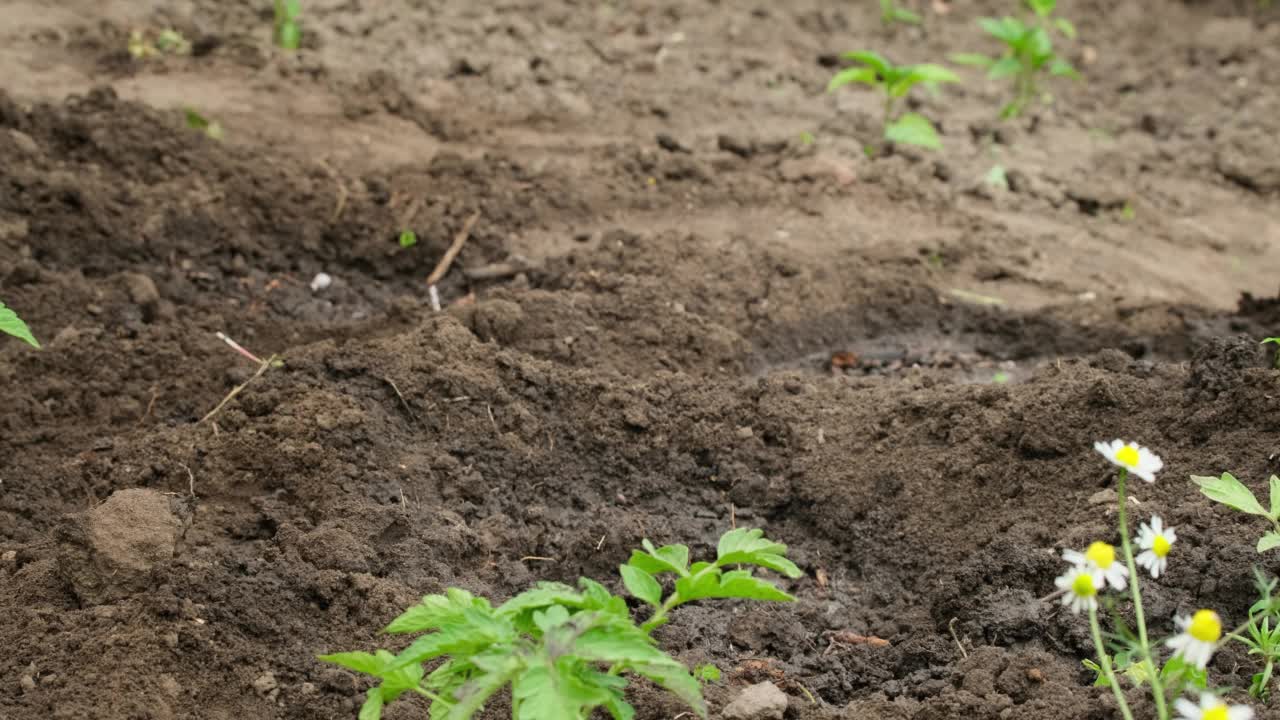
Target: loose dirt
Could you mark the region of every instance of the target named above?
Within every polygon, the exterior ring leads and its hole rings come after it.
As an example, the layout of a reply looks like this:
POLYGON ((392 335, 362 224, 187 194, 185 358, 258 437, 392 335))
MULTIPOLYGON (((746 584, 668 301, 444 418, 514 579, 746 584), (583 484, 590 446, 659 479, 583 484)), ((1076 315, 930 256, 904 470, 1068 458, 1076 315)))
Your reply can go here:
MULTIPOLYGON (((609 579, 643 537, 706 551, 732 524, 759 526, 788 544, 807 576, 785 586, 800 599, 784 606, 710 602, 680 610, 658 639, 685 662, 715 662, 726 675, 706 691, 717 713, 750 685, 769 680, 789 695, 787 718, 1105 718, 1119 715, 1079 661, 1090 653, 1087 626, 1050 601, 1060 551, 1109 534, 1114 519, 1098 500, 1114 478, 1091 444, 1111 437, 1137 438, 1166 459, 1159 482, 1135 487, 1137 515, 1161 514, 1180 536, 1167 578, 1146 584, 1156 634, 1172 632, 1172 616, 1208 605, 1237 622, 1253 600, 1251 564, 1280 573, 1280 562, 1253 552, 1260 525, 1209 505, 1186 477, 1229 470, 1259 488, 1280 466, 1280 380, 1259 340, 1278 331, 1280 10, 1246 2, 1063 2, 1082 39, 1065 47, 1088 81, 1053 84, 1054 102, 1011 124, 993 120, 1002 89, 978 79, 917 104, 942 127, 944 152, 863 156, 877 108, 869 93, 824 94, 837 52, 872 47, 906 63, 988 48, 973 20, 1006 9, 992 0, 927 7, 924 28, 882 29, 874 3, 640 3, 304 2, 304 49, 288 55, 270 47, 270 3, 197 0, 166 4, 0 1, 0 298, 25 316, 46 348, 0 343, 0 718, 354 718, 365 681, 314 660, 317 653, 376 647, 379 629, 417 597, 454 585, 501 600, 540 580, 609 579), (192 56, 129 57, 129 33, 174 27, 193 41, 192 56), (468 217, 481 215, 440 292, 446 311, 432 313, 424 281, 468 217), (216 339, 222 330, 256 353, 284 357, 208 421, 197 422, 257 368, 216 339), (221 143, 183 126, 185 105, 222 124, 221 143), (1007 169, 1008 189, 982 181, 994 164, 1007 169)), ((1211 666, 1217 683, 1247 687, 1254 659, 1231 649, 1211 666)), ((678 717, 679 703, 643 686, 633 697, 643 720, 678 717)), ((406 702, 387 718, 423 717, 426 708, 406 702)))

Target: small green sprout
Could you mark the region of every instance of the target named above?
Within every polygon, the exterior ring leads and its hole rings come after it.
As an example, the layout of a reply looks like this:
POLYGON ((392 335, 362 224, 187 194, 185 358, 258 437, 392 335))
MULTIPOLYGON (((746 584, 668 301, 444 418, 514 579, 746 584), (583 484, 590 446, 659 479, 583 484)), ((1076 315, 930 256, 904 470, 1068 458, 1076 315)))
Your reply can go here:
POLYGON ((1260 344, 1273 344, 1277 346, 1277 353, 1274 362, 1274 366, 1276 369, 1280 369, 1280 337, 1269 337, 1260 342, 1260 344))
POLYGON ((424 633, 397 655, 388 651, 336 653, 319 658, 378 678, 381 684, 369 690, 359 716, 361 720, 379 720, 383 707, 410 691, 430 700, 430 720, 470 720, 501 688, 511 685, 512 717, 518 720, 586 720, 600 707, 616 720, 631 719, 636 712, 624 697, 629 675, 640 676, 678 696, 702 719, 708 717, 701 684, 718 677, 704 666, 694 673, 659 648, 651 636, 677 606, 699 599, 730 598, 789 601, 795 598, 746 569, 727 569, 747 565, 765 568, 794 579, 803 572, 785 556, 786 546, 765 538, 761 530, 741 528, 724 533, 719 542, 715 561, 690 563, 690 549, 682 544, 656 547, 646 539, 619 570, 627 593, 652 609, 649 620, 638 626, 626 601, 591 579, 581 578, 576 588, 546 581, 496 607, 464 590, 449 587, 443 595, 429 595, 390 623, 387 633, 424 633), (671 593, 665 595, 660 576, 674 576, 671 593), (423 667, 444 660, 428 673, 423 667))
POLYGON ((802 146, 809 146, 815 143, 816 139, 813 133, 809 131, 802 131, 799 136, 799 140, 802 146))
POLYGON ((1249 654, 1261 656, 1264 666, 1262 670, 1252 676, 1249 692, 1251 696, 1266 701, 1270 693, 1270 682, 1277 664, 1280 660, 1280 600, 1274 596, 1278 582, 1275 578, 1269 579, 1255 567, 1255 585, 1261 598, 1250 607, 1248 621, 1241 627, 1227 636, 1245 645, 1249 654))
POLYGON ((703 685, 718 682, 722 676, 720 669, 715 664, 707 663, 695 667, 693 673, 695 678, 703 685))
POLYGON ((881 22, 886 26, 891 26, 895 23, 919 24, 923 21, 920 15, 905 8, 899 6, 895 0, 880 0, 881 16, 881 22))
POLYGON ((409 248, 414 246, 418 243, 418 239, 414 231, 406 229, 401 232, 398 239, 400 247, 405 248, 409 248))
POLYGON ((213 140, 222 140, 224 136, 223 127, 215 120, 210 120, 198 111, 193 108, 187 107, 184 111, 186 124, 189 128, 200 131, 213 140))
POLYGON ((165 29, 159 32, 153 42, 149 37, 149 33, 136 29, 130 32, 127 48, 130 55, 136 59, 144 59, 162 53, 181 55, 191 54, 192 45, 181 32, 173 29, 165 29))
POLYGON ((300 21, 301 15, 301 0, 275 0, 274 7, 274 38, 277 45, 281 48, 287 50, 297 50, 300 45, 301 37, 300 21))
POLYGON ((1256 550, 1259 554, 1280 546, 1280 477, 1272 475, 1269 481, 1270 500, 1268 509, 1263 508, 1250 489, 1229 473, 1225 471, 1220 477, 1204 476, 1191 476, 1192 480, 1199 486, 1202 494, 1214 501, 1247 514, 1263 517, 1272 523, 1273 529, 1264 534, 1257 544, 1256 550))
POLYGON ((5 306, 3 302, 0 302, 0 333, 4 333, 24 341, 37 349, 41 347, 28 326, 13 310, 5 306))
MULTIPOLYGON (((923 64, 896 66, 880 54, 868 51, 845 53, 842 58, 858 62, 861 66, 842 69, 828 83, 828 93, 852 83, 864 83, 880 90, 884 97, 884 107, 881 125, 883 138, 888 142, 918 146, 936 150, 942 147, 940 138, 932 123, 922 115, 911 112, 897 114, 897 103, 918 84, 935 90, 939 84, 960 82, 960 78, 948 69, 936 64, 923 64)), ((872 153, 871 146, 867 146, 868 154, 872 153)))
POLYGON ((984 68, 992 79, 1013 78, 1015 97, 1001 109, 1001 117, 1007 119, 1018 116, 1033 100, 1040 96, 1040 80, 1045 74, 1079 79, 1080 75, 1069 62, 1055 53, 1049 27, 1053 28, 1068 39, 1076 37, 1075 27, 1067 19, 1051 17, 1057 0, 1025 0, 1036 16, 1035 22, 1026 23, 1014 17, 982 18, 978 23, 987 33, 1004 43, 1005 51, 999 58, 976 53, 958 53, 950 58, 956 63, 984 68))
POLYGON ((997 164, 992 167, 984 176, 983 180, 986 185, 1006 190, 1010 189, 1009 187, 1006 170, 1003 166, 997 164))

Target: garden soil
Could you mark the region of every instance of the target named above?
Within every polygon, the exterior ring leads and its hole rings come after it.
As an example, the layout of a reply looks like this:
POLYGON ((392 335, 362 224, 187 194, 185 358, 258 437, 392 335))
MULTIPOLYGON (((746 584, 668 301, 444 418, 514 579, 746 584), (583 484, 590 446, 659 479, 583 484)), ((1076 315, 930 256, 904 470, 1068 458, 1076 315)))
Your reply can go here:
MULTIPOLYGON (((842 51, 873 47, 902 62, 941 61, 951 52, 990 50, 974 19, 1008 9, 995 1, 920 4, 924 27, 882 28, 873 2, 790 2, 304 2, 303 49, 289 54, 270 47, 271 3, 213 0, 160 3, 0 0, 0 298, 25 316, 45 348, 0 343, 0 719, 353 718, 367 683, 315 655, 397 644, 377 631, 417 597, 455 585, 500 601, 539 580, 616 579, 616 568, 642 540, 688 543, 702 556, 730 526, 758 526, 788 545, 805 576, 784 583, 796 603, 705 602, 679 610, 657 638, 687 664, 715 662, 725 675, 706 690, 714 714, 752 683, 771 681, 789 696, 788 718, 1118 718, 1080 661, 1090 653, 1087 625, 1050 598, 1062 549, 1113 536, 1113 474, 1091 444, 1115 437, 1138 439, 1165 457, 1159 481, 1133 487, 1136 519, 1158 512, 1180 532, 1167 576, 1145 585, 1156 634, 1173 632, 1172 617, 1208 605, 1237 623, 1253 600, 1252 565, 1276 574, 1280 563, 1252 549, 1266 525, 1210 505, 1187 477, 1230 470, 1260 491, 1280 465, 1280 377, 1258 339, 1280 331, 1280 10, 1249 2, 1062 2, 1081 37, 1062 46, 1086 80, 1052 82, 1053 99, 1011 123, 994 119, 1004 88, 978 78, 910 102, 940 125, 945 150, 863 154, 875 131, 877 100, 866 91, 823 92, 842 51), (130 32, 149 38, 168 27, 191 39, 190 55, 129 56, 130 32), (432 309, 425 280, 473 215, 476 219, 432 309), (219 341, 218 331, 282 365, 264 370, 219 341), (221 142, 185 126, 186 106, 222 126, 221 142)), ((1233 647, 1210 666, 1221 685, 1247 686, 1255 661, 1233 647)), ((685 707, 641 684, 632 694, 642 720, 682 717, 685 707)), ((424 717, 425 707, 408 699, 386 717, 424 717)))

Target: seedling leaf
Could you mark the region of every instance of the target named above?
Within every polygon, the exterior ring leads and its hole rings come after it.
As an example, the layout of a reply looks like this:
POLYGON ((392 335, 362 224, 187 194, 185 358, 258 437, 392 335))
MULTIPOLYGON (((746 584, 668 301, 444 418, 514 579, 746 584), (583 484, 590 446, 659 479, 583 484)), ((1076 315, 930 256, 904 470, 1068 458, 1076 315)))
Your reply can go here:
POLYGON ((358 720, 380 720, 382 710, 384 706, 381 688, 375 687, 368 690, 367 697, 360 710, 358 716, 358 720))
POLYGON ((418 240, 416 234, 411 230, 405 230, 400 233, 398 240, 401 248, 410 248, 417 244, 418 240))
POLYGON ((0 302, 0 332, 10 335, 26 342, 37 349, 41 347, 32 334, 27 324, 11 309, 5 306, 3 302, 0 302))
POLYGON ((1202 494, 1215 501, 1237 510, 1250 514, 1269 517, 1268 512, 1262 508, 1251 491, 1229 473, 1225 472, 1218 478, 1207 476, 1191 476, 1192 480, 1200 487, 1202 494))
POLYGON ((624 583, 630 595, 658 608, 662 603, 662 587, 652 575, 632 565, 623 565, 618 568, 624 583))
POLYGON ((363 652, 344 652, 319 656, 319 660, 336 664, 366 674, 380 676, 385 668, 384 661, 371 653, 363 652))
POLYGON ((1061 34, 1070 39, 1075 39, 1077 36, 1076 28, 1072 22, 1064 18, 1054 18, 1054 26, 1061 34))
POLYGON ((941 141, 933 125, 924 117, 915 113, 906 113, 886 128, 885 137, 892 142, 919 146, 936 150, 942 147, 941 141))
POLYGON ((876 72, 872 67, 859 67, 847 68, 837 73, 829 82, 827 88, 827 92, 832 92, 846 85, 853 83, 863 83, 872 85, 876 84, 877 79, 876 72))
POLYGON ((868 66, 875 70, 876 74, 883 79, 888 79, 890 70, 893 66, 891 62, 883 56, 873 51, 855 51, 842 54, 843 59, 856 61, 868 66))
POLYGON ((1280 534, 1275 531, 1268 531, 1257 543, 1256 552, 1261 553, 1273 549, 1280 546, 1280 534))

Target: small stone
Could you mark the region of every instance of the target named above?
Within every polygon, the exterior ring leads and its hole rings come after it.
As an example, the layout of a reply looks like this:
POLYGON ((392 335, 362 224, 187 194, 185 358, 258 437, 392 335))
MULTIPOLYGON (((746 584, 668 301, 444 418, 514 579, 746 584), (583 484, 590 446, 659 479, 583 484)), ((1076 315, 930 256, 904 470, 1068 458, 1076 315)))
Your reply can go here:
POLYGON ((149 277, 140 273, 123 273, 122 279, 132 302, 143 307, 154 306, 160 299, 160 295, 154 281, 149 277))
POLYGON ((269 671, 257 677, 253 682, 253 687, 258 694, 265 696, 278 688, 278 683, 273 673, 269 671))
POLYGON ((725 720, 782 720, 788 705, 788 697, 771 682, 763 682, 748 687, 740 693, 738 697, 723 709, 721 717, 725 720))
POLYGON ((33 677, 29 674, 25 674, 20 677, 19 683, 24 692, 34 691, 36 687, 36 683, 33 677))
POLYGON ((1116 491, 1110 487, 1099 491, 1091 495, 1088 499, 1088 504, 1093 505, 1112 505, 1116 503, 1118 497, 1116 491))
POLYGON ((40 155, 40 147, 32 137, 16 129, 9 129, 9 133, 15 145, 23 152, 34 157, 40 155))
POLYGON ((313 292, 319 292, 326 289, 332 285, 333 279, 329 274, 321 272, 316 274, 310 283, 310 287, 313 292))
POLYGON ((689 149, 682 144, 670 134, 663 132, 656 134, 656 143, 663 149, 675 153, 690 153, 689 149))

